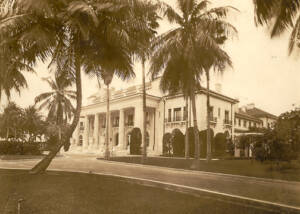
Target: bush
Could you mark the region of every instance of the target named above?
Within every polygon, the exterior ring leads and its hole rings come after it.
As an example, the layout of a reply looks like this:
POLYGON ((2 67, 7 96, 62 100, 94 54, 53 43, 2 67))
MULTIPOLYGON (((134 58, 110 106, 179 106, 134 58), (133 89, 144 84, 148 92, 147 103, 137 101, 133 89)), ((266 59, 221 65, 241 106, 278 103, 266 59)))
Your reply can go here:
POLYGON ((234 156, 235 149, 235 145, 232 140, 233 139, 228 139, 226 144, 227 148, 226 148, 230 156, 234 156))
POLYGON ((268 151, 265 144, 264 144, 260 142, 256 142, 253 146, 252 152, 253 150, 253 155, 255 158, 257 160, 261 162, 265 162, 263 161, 267 160, 268 155, 268 151))
POLYGON ((140 155, 141 153, 142 136, 141 131, 139 128, 133 128, 133 129, 130 134, 130 154, 135 155, 140 155))
POLYGON ((163 155, 168 155, 169 157, 172 153, 173 154, 172 142, 171 140, 172 136, 171 133, 165 133, 163 137, 163 155))
POLYGON ((171 140, 173 149, 173 155, 176 156, 184 156, 184 151, 185 147, 184 140, 184 136, 182 132, 178 129, 174 129, 172 132, 172 136, 171 140))
POLYGON ((190 157, 194 157, 195 153, 195 144, 194 139, 195 141, 194 135, 195 137, 194 132, 194 127, 190 127, 188 128, 189 142, 189 155, 190 157))
MULTIPOLYGON (((206 158, 207 154, 207 130, 204 130, 199 132, 200 146, 200 157, 202 158, 206 158)), ((212 129, 210 129, 211 142, 211 146, 213 149, 214 141, 214 133, 212 129)))
POLYGON ((10 142, 6 141, 2 141, 1 143, 0 141, 0 154, 3 155, 39 155, 41 154, 40 147, 40 143, 32 142, 33 143, 23 142, 12 141, 10 142))
POLYGON ((213 156, 218 157, 224 156, 226 153, 227 142, 226 135, 223 133, 220 133, 216 134, 216 135, 214 139, 213 156))

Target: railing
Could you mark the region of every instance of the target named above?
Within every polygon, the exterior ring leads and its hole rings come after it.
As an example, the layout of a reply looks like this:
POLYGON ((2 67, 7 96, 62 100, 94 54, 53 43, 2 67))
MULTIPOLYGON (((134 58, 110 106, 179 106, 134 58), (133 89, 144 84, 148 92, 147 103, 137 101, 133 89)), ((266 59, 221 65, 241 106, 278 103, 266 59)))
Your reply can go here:
POLYGON ((173 122, 175 122, 182 121, 182 117, 181 116, 177 116, 173 118, 173 122))
POLYGON ((215 123, 217 123, 217 117, 212 117, 211 115, 210 120, 210 122, 215 123))
POLYGON ((125 126, 134 126, 134 122, 133 121, 129 121, 125 123, 125 126))
POLYGON ((227 119, 225 119, 224 122, 225 125, 232 125, 232 121, 227 119))

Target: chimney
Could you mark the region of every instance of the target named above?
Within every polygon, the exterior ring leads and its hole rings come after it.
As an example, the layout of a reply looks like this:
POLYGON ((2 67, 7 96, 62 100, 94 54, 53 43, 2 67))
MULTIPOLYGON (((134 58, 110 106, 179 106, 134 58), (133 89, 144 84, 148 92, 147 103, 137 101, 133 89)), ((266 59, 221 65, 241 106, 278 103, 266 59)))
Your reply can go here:
POLYGON ((221 83, 216 83, 215 85, 215 89, 217 93, 222 93, 222 87, 221 83))
POLYGON ((254 103, 251 103, 246 105, 246 109, 252 109, 256 106, 255 105, 254 103))

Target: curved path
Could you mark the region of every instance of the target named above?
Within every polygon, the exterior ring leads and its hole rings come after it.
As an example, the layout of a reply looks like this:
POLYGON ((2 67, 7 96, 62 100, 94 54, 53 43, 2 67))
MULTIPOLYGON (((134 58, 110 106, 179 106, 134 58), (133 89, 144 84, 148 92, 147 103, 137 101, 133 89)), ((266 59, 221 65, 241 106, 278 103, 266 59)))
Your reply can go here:
MULTIPOLYGON (((54 170, 72 171, 89 172, 117 176, 134 179, 146 185, 156 184, 155 187, 159 184, 165 188, 176 190, 184 192, 196 193, 192 191, 201 191, 205 193, 220 195, 224 197, 229 197, 245 199, 255 201, 263 204, 276 205, 280 208, 291 208, 296 211, 300 211, 300 182, 292 182, 276 180, 256 178, 241 176, 229 175, 213 173, 190 171, 150 166, 112 162, 101 160, 97 160, 95 156, 68 156, 54 159, 49 168, 49 169, 54 170)), ((26 169, 32 167, 38 160, 0 161, 0 168, 15 168, 26 169)))

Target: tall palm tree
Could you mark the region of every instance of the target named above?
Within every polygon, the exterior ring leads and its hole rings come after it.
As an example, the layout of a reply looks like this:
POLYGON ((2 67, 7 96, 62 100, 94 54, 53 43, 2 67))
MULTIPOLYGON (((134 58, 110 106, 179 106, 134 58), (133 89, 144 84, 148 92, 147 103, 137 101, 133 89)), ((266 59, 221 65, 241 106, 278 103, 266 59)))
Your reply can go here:
POLYGON ((300 16, 299 12, 300 8, 300 0, 271 0, 267 1, 261 0, 253 0, 255 8, 255 21, 257 25, 262 25, 267 24, 271 26, 271 33, 270 31, 271 38, 278 36, 290 28, 292 29, 289 42, 289 54, 292 53, 295 47, 299 48, 300 44, 299 40, 300 36, 300 16))
POLYGON ((35 103, 40 105, 38 110, 46 109, 48 112, 48 119, 55 119, 57 126, 61 125, 65 123, 71 119, 75 110, 73 106, 72 101, 76 101, 76 91, 70 90, 72 83, 72 79, 60 74, 55 74, 55 80, 49 78, 43 78, 44 82, 45 80, 51 88, 50 92, 43 93, 39 95, 35 98, 35 103))
POLYGON ((216 32, 216 28, 221 25, 224 30, 224 34, 229 36, 236 29, 230 24, 223 20, 223 19, 231 8, 229 7, 220 7, 207 9, 208 1, 188 0, 177 0, 178 13, 168 5, 164 5, 164 14, 171 23, 175 23, 179 26, 157 37, 153 45, 155 50, 151 62, 151 67, 150 71, 154 77, 160 74, 160 70, 164 70, 161 81, 161 89, 171 91, 181 90, 185 96, 190 97, 193 114, 195 141, 195 160, 199 159, 200 150, 196 108, 195 91, 200 88, 200 78, 205 70, 205 60, 206 54, 202 54, 202 52, 216 54, 220 54, 220 48, 214 36, 216 32))

